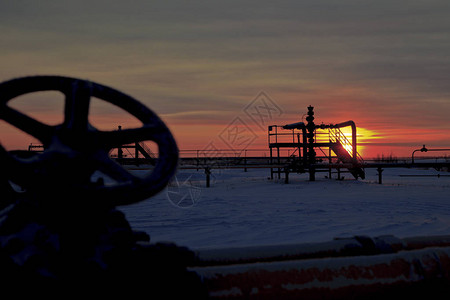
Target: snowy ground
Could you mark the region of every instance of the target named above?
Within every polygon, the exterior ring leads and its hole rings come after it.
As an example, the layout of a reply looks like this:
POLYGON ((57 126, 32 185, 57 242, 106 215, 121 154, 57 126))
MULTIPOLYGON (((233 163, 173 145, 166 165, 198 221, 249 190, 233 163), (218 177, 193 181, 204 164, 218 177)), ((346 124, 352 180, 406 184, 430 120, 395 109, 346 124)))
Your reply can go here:
POLYGON ((308 181, 308 174, 291 174, 289 184, 285 184, 283 179, 268 180, 271 172, 267 169, 250 169, 246 173, 242 169, 226 170, 214 170, 210 188, 205 188, 205 175, 203 170, 180 170, 174 182, 164 191, 150 199, 130 206, 119 207, 127 217, 134 229, 145 231, 150 234, 152 242, 169 241, 194 249, 237 246, 299 243, 329 241, 336 237, 350 237, 356 235, 376 236, 390 234, 400 237, 450 234, 450 177, 448 172, 439 172, 433 169, 425 170, 400 168, 396 169, 385 169, 383 173, 383 184, 378 184, 377 169, 366 169, 366 180, 353 180, 349 174, 345 174, 345 180, 325 179, 325 173, 319 173, 315 182, 308 181), (404 177, 398 175, 438 175, 447 175, 439 177, 404 177))

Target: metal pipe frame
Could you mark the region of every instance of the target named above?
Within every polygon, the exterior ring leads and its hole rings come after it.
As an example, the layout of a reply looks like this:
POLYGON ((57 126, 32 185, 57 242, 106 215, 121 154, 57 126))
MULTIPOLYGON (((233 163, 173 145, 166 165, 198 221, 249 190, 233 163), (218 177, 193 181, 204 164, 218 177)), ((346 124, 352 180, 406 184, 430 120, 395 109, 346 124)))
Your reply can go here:
POLYGON ((324 129, 327 128, 341 128, 350 126, 352 131, 352 153, 353 158, 356 162, 357 158, 357 130, 355 122, 351 120, 348 121, 336 124, 326 124, 316 125, 316 128, 324 129))

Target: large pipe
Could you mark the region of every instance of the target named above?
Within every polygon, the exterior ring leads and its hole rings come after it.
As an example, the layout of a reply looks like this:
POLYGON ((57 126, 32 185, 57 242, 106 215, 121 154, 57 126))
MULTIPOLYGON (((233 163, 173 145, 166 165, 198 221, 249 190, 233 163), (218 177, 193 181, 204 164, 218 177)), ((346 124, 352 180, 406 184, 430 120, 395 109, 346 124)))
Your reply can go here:
POLYGON ((320 259, 281 261, 205 267, 193 270, 201 277, 210 299, 368 299, 405 299, 419 296, 420 298, 427 297, 436 299, 448 296, 450 280, 449 272, 450 264, 450 248, 428 248, 391 254, 328 258, 320 259))
POLYGON ((209 250, 197 252, 200 264, 188 268, 200 276, 211 299, 295 299, 299 298, 314 299, 367 299, 384 299, 394 295, 411 297, 424 292, 423 296, 430 294, 431 298, 443 295, 450 290, 450 240, 448 236, 420 237, 401 239, 391 236, 384 236, 373 238, 361 236, 352 239, 336 240, 328 243, 268 246, 231 249, 209 250))
POLYGON ((288 124, 284 126, 283 125, 283 129, 306 129, 306 127, 304 123, 302 122, 298 122, 296 123, 288 124))

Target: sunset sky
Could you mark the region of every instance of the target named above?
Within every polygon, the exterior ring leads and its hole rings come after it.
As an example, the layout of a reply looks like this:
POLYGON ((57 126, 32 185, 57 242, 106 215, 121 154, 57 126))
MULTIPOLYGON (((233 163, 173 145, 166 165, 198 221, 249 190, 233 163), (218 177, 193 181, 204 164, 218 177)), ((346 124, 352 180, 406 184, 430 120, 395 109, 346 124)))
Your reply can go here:
MULTIPOLYGON (((0 5, 0 81, 28 75, 60 75, 86 79, 116 88, 138 99, 158 114, 171 129, 181 150, 214 148, 223 149, 267 149, 267 125, 281 125, 301 121, 309 105, 315 106, 316 123, 336 123, 352 120, 357 124, 363 158, 380 155, 410 156, 412 151, 425 145, 430 148, 450 148, 450 4, 449 0, 397 1, 393 0, 361 1, 353 0, 267 1, 169 1, 129 0, 91 1, 1 0, 0 5)), ((46 121, 57 123, 61 117, 61 103, 53 93, 45 93, 27 101, 17 101, 17 106, 46 121)), ((128 126, 116 109, 93 104, 92 112, 98 115, 93 123, 100 129, 114 129, 119 125, 128 126)), ((27 136, 23 136, 4 124, 0 124, 0 141, 7 148, 25 148, 34 140, 27 136)))

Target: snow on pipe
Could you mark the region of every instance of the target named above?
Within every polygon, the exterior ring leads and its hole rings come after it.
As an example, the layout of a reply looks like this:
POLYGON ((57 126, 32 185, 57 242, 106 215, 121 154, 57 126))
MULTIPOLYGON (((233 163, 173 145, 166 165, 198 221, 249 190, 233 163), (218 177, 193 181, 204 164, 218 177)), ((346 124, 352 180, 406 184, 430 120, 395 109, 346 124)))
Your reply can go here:
POLYGON ((277 245, 255 246, 213 249, 205 249, 196 251, 197 261, 197 265, 220 265, 242 263, 249 263, 265 261, 273 261, 330 257, 358 255, 376 254, 383 253, 394 253, 406 247, 403 241, 391 235, 372 238, 364 236, 356 236, 352 238, 341 238, 330 241, 318 243, 304 243, 277 245))
POLYGON ((196 266, 237 264, 268 261, 272 261, 317 258, 347 256, 364 255, 370 255, 394 253, 401 251, 415 250, 430 247, 450 247, 450 236, 409 237, 401 239, 391 235, 385 235, 372 238, 367 236, 357 236, 349 238, 337 238, 331 241, 316 243, 302 243, 277 245, 255 246, 194 250, 197 258, 196 261, 196 266))
POLYGON ((206 267, 194 270, 201 278, 210 298, 223 299, 366 299, 380 299, 376 295, 393 299, 393 296, 419 296, 416 292, 435 293, 439 295, 448 295, 450 280, 450 248, 428 248, 420 250, 407 251, 391 254, 367 256, 344 257, 321 259, 283 261, 206 267))
POLYGON ((211 298, 227 299, 271 299, 275 297, 279 299, 302 297, 309 299, 330 299, 354 297, 364 297, 378 293, 382 296, 386 293, 392 294, 398 292, 404 296, 406 292, 411 292, 411 296, 416 296, 419 289, 441 292, 450 290, 450 236, 426 237, 399 239, 392 236, 383 236, 376 238, 360 237, 336 240, 326 243, 295 245, 237 248, 197 252, 198 259, 203 261, 204 266, 191 267, 201 278, 211 298), (228 259, 224 259, 228 254, 228 259))

